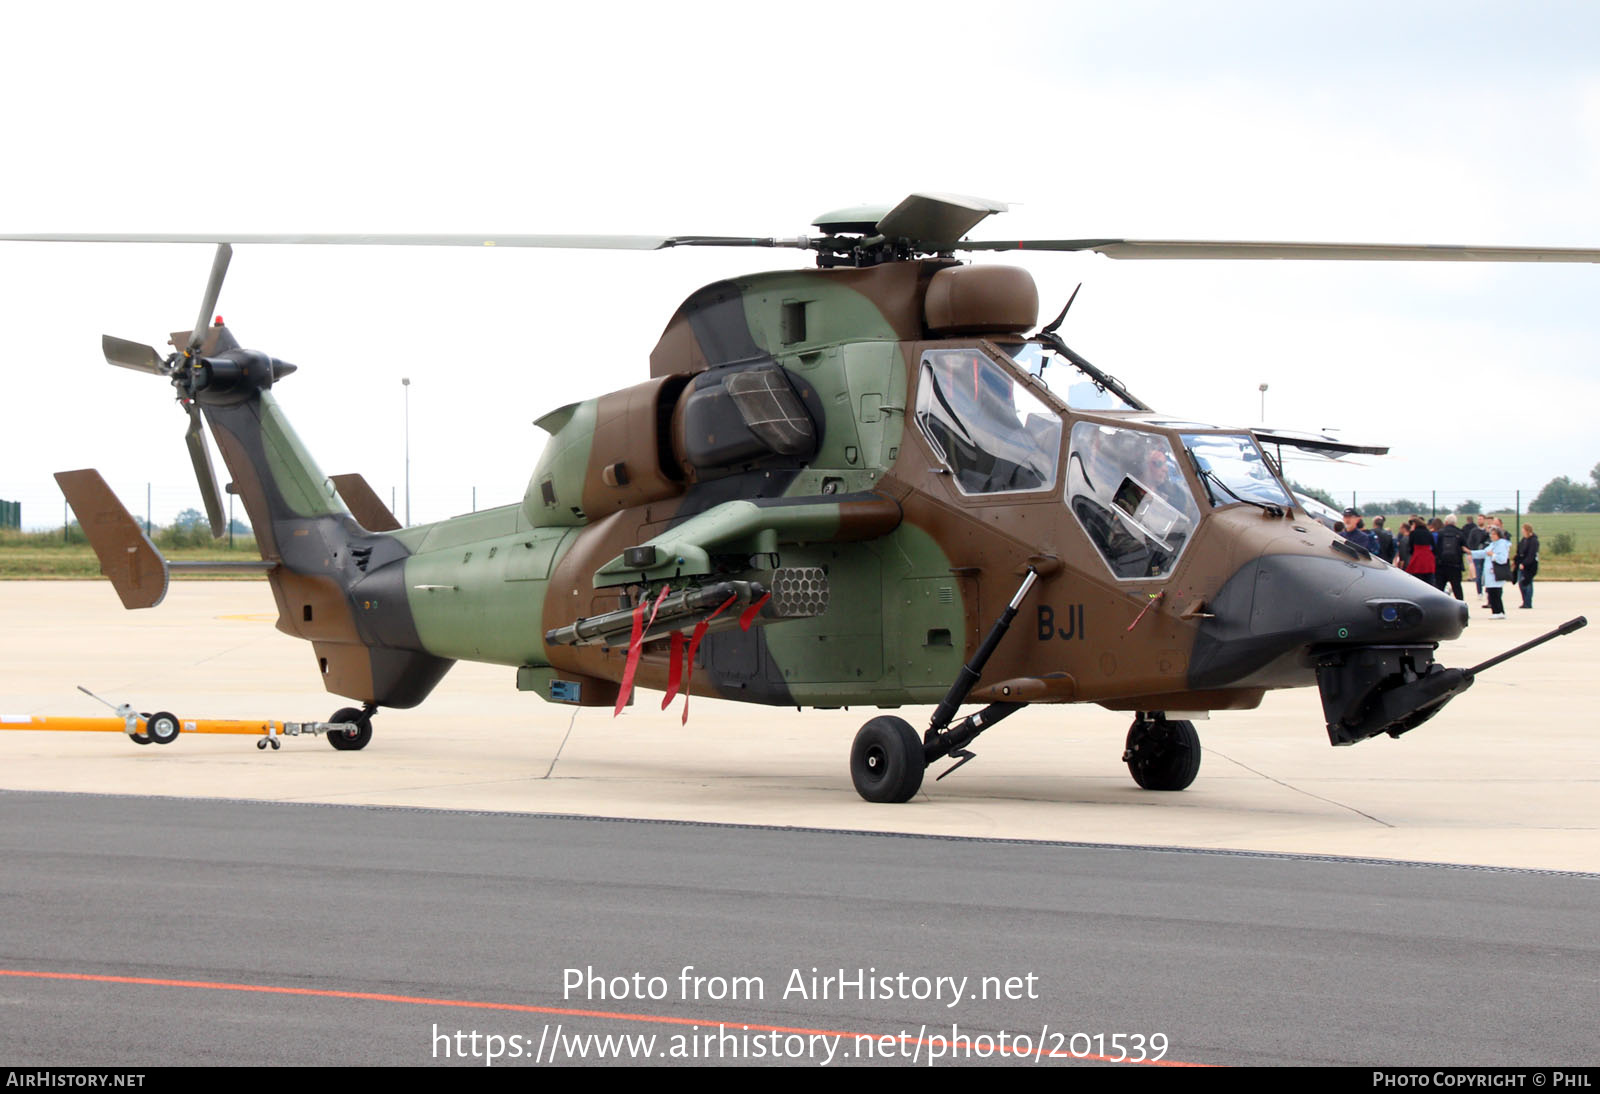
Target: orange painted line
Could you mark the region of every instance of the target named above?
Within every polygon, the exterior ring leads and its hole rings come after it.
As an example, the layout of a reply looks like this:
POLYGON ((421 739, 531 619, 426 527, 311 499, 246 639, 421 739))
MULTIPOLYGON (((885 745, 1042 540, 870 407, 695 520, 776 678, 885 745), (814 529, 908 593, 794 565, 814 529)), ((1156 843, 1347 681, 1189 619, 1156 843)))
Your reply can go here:
MULTIPOLYGON (((31 970, 0 969, 0 976, 35 979, 257 993, 501 1011, 685 1026, 736 1028, 749 1031, 822 1036, 879 1041, 885 1036, 848 1031, 767 1025, 744 1022, 542 1006, 537 1005, 464 1000, 267 985, 118 976, 31 970)), ((1085 1053, 1067 1058, 1091 1061, 1171 1067, 1204 1067, 1212 1065, 1172 1060, 1135 1061, 1085 1053)), ((903 1035, 893 1038, 899 1044, 929 1046, 936 1041, 943 1047, 972 1049, 971 1039, 920 1038, 903 1035)), ((1004 1050, 1007 1055, 1040 1056, 1044 1051, 1042 1044, 1039 1049, 1022 1053, 1014 1048, 1004 1050)), ((1051 1058, 1062 1058, 1052 1052, 1051 1058)))

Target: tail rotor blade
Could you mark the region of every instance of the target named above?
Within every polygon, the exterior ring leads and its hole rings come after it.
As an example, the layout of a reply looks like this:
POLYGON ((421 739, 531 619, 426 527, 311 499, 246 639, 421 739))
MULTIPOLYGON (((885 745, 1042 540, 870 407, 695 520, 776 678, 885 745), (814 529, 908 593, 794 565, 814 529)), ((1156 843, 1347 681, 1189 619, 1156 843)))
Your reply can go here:
POLYGON ((226 530, 221 499, 208 448, 206 444, 201 412, 197 405, 190 403, 187 408, 191 423, 186 433, 186 441, 205 505, 213 537, 220 538, 226 530))
POLYGON ((163 358, 153 347, 107 335, 102 335, 102 346, 107 362, 113 365, 160 375, 164 373, 163 358))
POLYGON ((186 348, 188 352, 192 353, 198 350, 212 321, 222 285, 232 254, 231 246, 226 242, 218 244, 206 291, 193 333, 186 348))

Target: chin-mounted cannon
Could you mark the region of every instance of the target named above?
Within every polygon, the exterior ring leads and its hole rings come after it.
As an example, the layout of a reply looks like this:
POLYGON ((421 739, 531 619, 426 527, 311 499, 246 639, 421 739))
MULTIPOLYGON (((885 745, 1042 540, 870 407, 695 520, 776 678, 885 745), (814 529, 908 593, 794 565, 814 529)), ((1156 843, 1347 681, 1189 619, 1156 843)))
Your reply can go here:
POLYGON ((1450 669, 1433 662, 1434 646, 1370 646, 1339 650, 1323 655, 1317 662, 1316 673, 1331 745, 1349 745, 1384 732, 1395 738, 1429 720, 1451 699, 1471 687, 1477 674, 1563 635, 1567 635, 1587 625, 1586 617, 1579 616, 1546 633, 1468 669, 1450 669))

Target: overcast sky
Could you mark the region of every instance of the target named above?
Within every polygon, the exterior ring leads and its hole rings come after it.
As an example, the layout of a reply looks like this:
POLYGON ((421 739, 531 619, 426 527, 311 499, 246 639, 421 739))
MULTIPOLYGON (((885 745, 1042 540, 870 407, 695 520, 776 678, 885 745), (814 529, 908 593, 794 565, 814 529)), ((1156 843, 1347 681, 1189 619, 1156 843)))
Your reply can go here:
MULTIPOLYGON (((37 6, 9 11, 0 40, 0 231, 392 231, 802 234, 816 213, 927 190, 969 193, 1015 203, 974 236, 1220 238, 1600 246, 1600 10, 1591 4, 1346 3, 611 5, 563 15, 483 4, 37 6)), ((1393 455, 1358 466, 1292 464, 1293 476, 1345 495, 1525 500, 1555 474, 1584 478, 1600 456, 1600 266, 1150 262, 1040 255, 1008 259, 1034 271, 1047 319, 1082 280, 1065 338, 1159 409, 1204 422, 1255 424, 1264 382, 1269 422, 1393 445, 1393 455)), ((545 436, 530 423, 548 409, 645 379, 648 353, 677 303, 700 284, 744 271, 806 263, 797 252, 709 251, 621 253, 239 246, 218 308, 243 343, 300 365, 278 396, 326 472, 360 471, 404 512, 403 377, 409 377, 413 520, 519 499, 545 436)), ((181 442, 185 421, 161 381, 103 364, 101 332, 158 345, 193 322, 211 258, 206 246, 0 244, 0 498, 22 501, 28 526, 61 519, 51 471, 97 465, 136 512, 151 482, 157 522, 199 501, 181 442)))

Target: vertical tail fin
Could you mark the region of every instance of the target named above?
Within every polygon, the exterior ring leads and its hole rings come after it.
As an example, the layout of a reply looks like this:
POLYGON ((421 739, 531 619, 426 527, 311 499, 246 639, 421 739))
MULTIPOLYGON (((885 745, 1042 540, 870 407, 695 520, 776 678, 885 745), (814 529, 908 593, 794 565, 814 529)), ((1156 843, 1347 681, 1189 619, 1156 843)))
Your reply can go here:
POLYGON ((401 529, 401 524, 359 472, 332 476, 332 480, 341 498, 359 524, 369 532, 385 532, 401 529))
POLYGON ((56 473, 55 477, 97 556, 103 574, 111 581, 126 609, 154 607, 163 600, 168 588, 168 564, 137 522, 120 502, 96 469, 83 469, 56 473))

